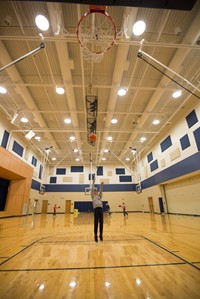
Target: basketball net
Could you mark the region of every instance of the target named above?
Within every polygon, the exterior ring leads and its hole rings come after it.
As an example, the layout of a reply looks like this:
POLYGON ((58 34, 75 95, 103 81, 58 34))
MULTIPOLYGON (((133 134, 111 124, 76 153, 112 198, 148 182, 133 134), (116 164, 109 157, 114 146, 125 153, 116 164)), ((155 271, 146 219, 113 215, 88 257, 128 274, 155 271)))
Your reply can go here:
POLYGON ((104 53, 110 49, 114 43, 116 38, 116 29, 115 24, 113 20, 106 11, 106 6, 89 6, 89 11, 84 14, 81 18, 78 23, 77 30, 77 37, 80 44, 83 57, 88 61, 98 63, 103 59, 104 53))

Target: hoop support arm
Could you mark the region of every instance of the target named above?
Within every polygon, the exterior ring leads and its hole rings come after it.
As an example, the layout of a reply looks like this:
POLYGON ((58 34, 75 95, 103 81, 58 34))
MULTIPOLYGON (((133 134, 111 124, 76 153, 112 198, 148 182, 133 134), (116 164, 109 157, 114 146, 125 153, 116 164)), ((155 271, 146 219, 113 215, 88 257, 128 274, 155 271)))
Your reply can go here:
POLYGON ((200 89, 199 89, 189 81, 171 69, 165 65, 163 64, 159 61, 152 57, 152 56, 141 50, 141 46, 138 52, 138 58, 142 58, 143 55, 149 58, 161 66, 168 70, 175 75, 181 79, 192 87, 196 90, 200 92, 200 89))
POLYGON ((44 42, 41 42, 39 47, 33 50, 21 57, 15 60, 1 68, 0 67, 0 72, 1 72, 11 66, 24 59, 36 53, 42 49, 46 47, 45 46, 44 42))

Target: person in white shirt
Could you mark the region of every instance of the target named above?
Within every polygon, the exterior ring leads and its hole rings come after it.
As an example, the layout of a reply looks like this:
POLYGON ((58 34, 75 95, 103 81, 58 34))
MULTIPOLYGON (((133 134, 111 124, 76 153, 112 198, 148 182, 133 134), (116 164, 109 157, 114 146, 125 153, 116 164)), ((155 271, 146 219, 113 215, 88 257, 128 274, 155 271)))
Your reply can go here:
POLYGON ((94 217, 94 238, 95 242, 98 242, 98 225, 99 227, 99 235, 100 241, 103 241, 103 209, 102 196, 103 186, 104 182, 101 182, 99 191, 99 193, 97 189, 94 188, 95 179, 93 182, 91 190, 91 197, 93 201, 94 217))

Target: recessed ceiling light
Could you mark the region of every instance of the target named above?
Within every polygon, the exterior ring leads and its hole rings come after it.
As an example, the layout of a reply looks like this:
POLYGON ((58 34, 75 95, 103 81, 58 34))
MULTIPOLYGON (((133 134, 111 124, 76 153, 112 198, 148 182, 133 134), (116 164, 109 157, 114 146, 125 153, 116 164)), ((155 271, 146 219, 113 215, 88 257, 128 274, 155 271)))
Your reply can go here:
POLYGON ((110 151, 108 149, 104 149, 104 153, 108 153, 110 151))
POLYGON ((134 155, 136 152, 136 148, 132 149, 131 150, 131 151, 134 155))
POLYGON ((70 124, 71 123, 71 119, 69 118, 67 118, 63 121, 67 124, 70 124))
POLYGON ((77 158, 74 160, 79 161, 80 161, 80 158, 77 158))
POLYGON ((154 126, 155 125, 157 125, 161 122, 160 121, 156 119, 156 120, 153 121, 154 126))
POLYGON ((49 22, 48 20, 45 16, 41 15, 37 15, 35 19, 35 22, 38 28, 43 31, 47 31, 49 28, 49 22))
POLYGON ((65 92, 64 88, 62 87, 58 87, 57 85, 56 89, 56 93, 59 94, 64 94, 65 92))
POLYGON ((75 148, 75 149, 72 150, 76 153, 77 151, 78 153, 78 149, 75 148))
POLYGON ((75 140, 75 138, 76 137, 72 136, 71 135, 70 140, 75 140))
POLYGON ((112 139, 111 135, 110 137, 109 135, 107 138, 108 141, 111 141, 112 139))
POLYGON ((126 161, 129 161, 130 159, 131 158, 126 158, 126 161))
POLYGON ((107 160, 105 159, 107 158, 102 158, 103 161, 107 160))
POLYGON ((21 120, 21 122, 26 123, 28 122, 28 119, 24 117, 22 117, 21 120))
POLYGON ((2 94, 6 94, 7 92, 6 88, 5 88, 2 86, 0 86, 0 93, 2 94))
POLYGON ((139 36, 143 34, 145 30, 146 26, 145 22, 143 21, 137 21, 133 26, 133 33, 135 36, 139 36))
POLYGON ((146 139, 146 137, 141 137, 140 140, 142 142, 144 142, 146 139))
POLYGON ((120 88, 118 91, 118 95, 121 96, 122 96, 126 95, 127 91, 127 89, 125 88, 120 88))
POLYGON ((172 96, 174 97, 172 98, 177 98, 181 96, 182 95, 182 91, 180 90, 178 90, 174 92, 172 96))
POLYGON ((52 161, 55 161, 57 159, 54 157, 53 156, 52 161))
POLYGON ((41 137, 39 136, 35 136, 36 141, 37 140, 41 140, 41 137))
POLYGON ((111 121, 111 123, 115 124, 119 121, 118 120, 113 118, 111 121))

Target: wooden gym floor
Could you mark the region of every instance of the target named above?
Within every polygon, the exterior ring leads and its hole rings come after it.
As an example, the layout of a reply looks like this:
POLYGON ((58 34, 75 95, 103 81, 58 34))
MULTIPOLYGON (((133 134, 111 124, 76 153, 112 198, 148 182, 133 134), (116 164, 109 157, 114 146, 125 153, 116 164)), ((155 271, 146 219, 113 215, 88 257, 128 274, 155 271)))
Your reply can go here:
POLYGON ((134 298, 155 299, 159 298, 192 299, 200 298, 200 217, 169 215, 159 215, 143 213, 130 213, 127 219, 120 213, 113 213, 111 217, 104 215, 104 241, 95 243, 93 239, 93 213, 80 213, 77 218, 72 215, 57 214, 55 218, 51 214, 22 217, 0 218, 0 299, 30 299, 34 298, 63 299, 67 298, 80 299, 90 298, 95 299, 114 298, 125 299, 134 298))

